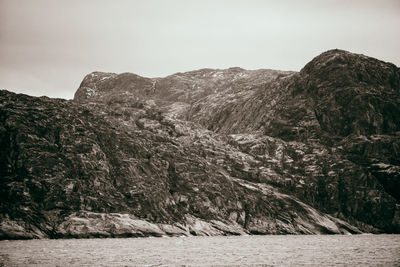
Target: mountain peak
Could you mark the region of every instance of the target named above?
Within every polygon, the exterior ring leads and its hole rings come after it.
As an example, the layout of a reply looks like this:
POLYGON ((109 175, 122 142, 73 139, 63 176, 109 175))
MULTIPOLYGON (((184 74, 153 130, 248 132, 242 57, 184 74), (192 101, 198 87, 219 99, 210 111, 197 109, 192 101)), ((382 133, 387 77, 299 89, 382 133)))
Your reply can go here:
POLYGON ((377 134, 392 133, 400 130, 400 119, 396 114, 400 114, 400 105, 399 101, 400 89, 400 69, 394 65, 371 57, 342 50, 334 49, 323 53, 316 57, 303 68, 300 73, 300 81, 298 87, 306 91, 314 101, 316 107, 315 112, 323 129, 332 133, 345 136, 351 134, 377 134))
POLYGON ((300 72, 306 75, 311 75, 313 79, 325 80, 329 79, 338 86, 342 86, 351 85, 357 83, 365 83, 372 86, 399 87, 399 69, 394 64, 385 62, 362 54, 357 54, 338 49, 333 49, 325 52, 316 57, 307 64, 305 66, 300 72))

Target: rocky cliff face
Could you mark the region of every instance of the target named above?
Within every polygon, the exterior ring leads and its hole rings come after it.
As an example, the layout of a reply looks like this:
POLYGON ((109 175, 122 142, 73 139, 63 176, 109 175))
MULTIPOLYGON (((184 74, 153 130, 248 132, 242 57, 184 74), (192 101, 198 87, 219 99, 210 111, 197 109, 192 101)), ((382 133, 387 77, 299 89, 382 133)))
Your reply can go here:
POLYGON ((94 72, 86 76, 72 101, 18 95, 3 90, 0 94, 0 184, 1 211, 0 238, 154 236, 260 234, 297 234, 387 232, 399 232, 400 121, 400 71, 396 66, 367 57, 339 50, 331 50, 315 58, 298 73, 267 70, 248 71, 238 68, 223 70, 206 69, 151 79, 128 73, 120 74, 94 72))

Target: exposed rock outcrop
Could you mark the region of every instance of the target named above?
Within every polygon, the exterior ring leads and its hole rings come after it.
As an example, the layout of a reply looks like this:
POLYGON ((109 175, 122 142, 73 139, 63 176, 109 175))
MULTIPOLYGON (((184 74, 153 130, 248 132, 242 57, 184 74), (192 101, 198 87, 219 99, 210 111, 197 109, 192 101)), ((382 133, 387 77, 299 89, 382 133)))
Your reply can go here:
POLYGON ((3 90, 0 94, 0 209, 0 238, 164 236, 198 235, 356 233, 365 232, 400 232, 398 216, 400 159, 400 121, 400 70, 392 64, 340 50, 331 50, 315 58, 298 73, 267 70, 248 71, 238 68, 223 70, 206 69, 151 79, 128 73, 119 74, 95 72, 86 76, 72 101, 14 94, 3 90))

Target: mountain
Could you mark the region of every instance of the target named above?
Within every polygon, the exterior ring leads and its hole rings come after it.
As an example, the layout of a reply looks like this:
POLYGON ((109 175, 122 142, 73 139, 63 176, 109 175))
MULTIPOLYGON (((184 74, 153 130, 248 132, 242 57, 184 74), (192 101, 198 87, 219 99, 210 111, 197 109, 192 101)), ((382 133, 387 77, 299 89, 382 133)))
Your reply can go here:
POLYGON ((292 72, 263 69, 249 71, 237 67, 224 70, 207 69, 175 74, 162 78, 147 78, 129 73, 121 74, 94 72, 85 77, 72 100, 40 98, 0 90, 0 210, 0 239, 36 238, 158 236, 205 235, 278 234, 387 233, 400 232, 400 77, 400 70, 395 65, 365 56, 340 50, 330 50, 316 57, 299 72, 292 72))

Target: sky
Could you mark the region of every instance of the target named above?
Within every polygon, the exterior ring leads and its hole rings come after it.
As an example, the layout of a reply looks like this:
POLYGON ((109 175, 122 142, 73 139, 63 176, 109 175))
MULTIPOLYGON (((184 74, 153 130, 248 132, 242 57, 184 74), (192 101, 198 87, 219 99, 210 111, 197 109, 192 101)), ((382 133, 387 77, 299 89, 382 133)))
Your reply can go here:
POLYGON ((174 73, 206 68, 218 68, 241 67, 247 69, 258 69, 263 68, 298 71, 314 57, 327 50, 337 48, 374 57, 400 66, 400 0, 241 0, 109 0, 0 0, 0 89, 36 96, 45 96, 71 99, 85 76, 91 72, 98 71, 121 73, 130 72, 147 77, 163 77, 174 73))

